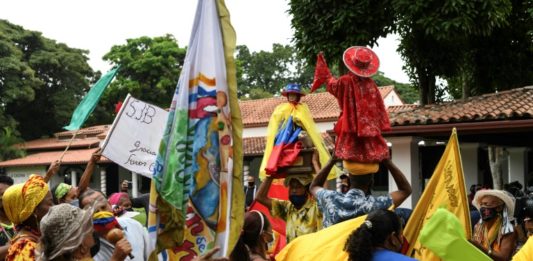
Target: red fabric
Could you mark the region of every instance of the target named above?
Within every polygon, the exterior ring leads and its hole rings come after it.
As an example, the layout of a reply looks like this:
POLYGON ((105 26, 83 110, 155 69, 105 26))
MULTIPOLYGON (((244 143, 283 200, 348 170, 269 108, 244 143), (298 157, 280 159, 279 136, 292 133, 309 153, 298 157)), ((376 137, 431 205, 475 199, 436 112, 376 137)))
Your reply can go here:
POLYGON ((301 142, 297 142, 295 143, 286 145, 282 151, 280 157, 278 161, 278 167, 287 167, 293 164, 297 159, 299 154, 302 149, 303 146, 301 142))
POLYGON ((313 92, 319 87, 332 77, 331 73, 327 65, 322 53, 320 53, 317 57, 317 61, 315 69, 314 78, 311 88, 310 92, 312 93, 313 92))
MULTIPOLYGON (((267 217, 271 224, 273 230, 277 232, 280 236, 280 240, 277 240, 277 244, 273 252, 274 257, 286 244, 286 224, 284 220, 278 218, 274 218, 270 215, 270 211, 265 206, 258 202, 254 200, 250 207, 249 211, 253 210, 257 210, 263 213, 267 217)), ((288 200, 288 189, 283 186, 283 180, 276 180, 271 186, 268 193, 268 197, 283 200, 288 200)))
POLYGON ((338 80, 329 74, 329 70, 322 55, 318 55, 317 64, 315 71, 315 78, 312 88, 316 88, 326 81, 327 85, 327 91, 336 97, 341 110, 341 114, 334 128, 335 133, 337 134, 335 151, 335 155, 341 159, 361 162, 366 163, 379 162, 389 157, 389 150, 386 142, 381 135, 382 131, 390 130, 390 124, 388 114, 385 108, 383 100, 375 82, 370 78, 363 78, 351 73, 341 76, 338 80))
POLYGON ((123 104, 122 101, 119 101, 119 102, 115 104, 115 114, 117 114, 120 110, 123 104))
POLYGON ((287 173, 278 173, 279 167, 287 167, 291 165, 296 161, 301 150, 303 146, 301 142, 297 142, 292 144, 284 144, 273 147, 270 157, 265 168, 266 173, 270 175, 274 178, 285 178, 287 173))

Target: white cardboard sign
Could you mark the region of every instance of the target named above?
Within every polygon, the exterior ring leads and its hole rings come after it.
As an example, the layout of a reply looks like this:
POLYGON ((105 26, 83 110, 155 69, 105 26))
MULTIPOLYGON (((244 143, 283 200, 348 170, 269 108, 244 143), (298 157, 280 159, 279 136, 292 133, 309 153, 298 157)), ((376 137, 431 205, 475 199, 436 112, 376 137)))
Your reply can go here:
POLYGON ((160 142, 167 122, 168 112, 156 106, 137 99, 128 94, 119 112, 114 121, 102 146, 102 155, 123 167, 131 171, 145 176, 151 179, 160 142))

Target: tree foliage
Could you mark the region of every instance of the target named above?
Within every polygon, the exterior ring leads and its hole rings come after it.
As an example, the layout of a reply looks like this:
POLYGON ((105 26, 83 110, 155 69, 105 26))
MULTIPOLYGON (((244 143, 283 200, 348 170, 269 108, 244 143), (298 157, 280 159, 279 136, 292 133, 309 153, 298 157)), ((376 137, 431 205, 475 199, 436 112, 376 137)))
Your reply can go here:
MULTIPOLYGON (((522 86, 533 81, 532 71, 533 49, 533 0, 497 0, 475 1, 451 0, 413 0, 365 1, 346 0, 342 1, 317 1, 291 0, 289 12, 293 15, 292 24, 296 31, 294 39, 299 52, 311 62, 319 51, 324 51, 329 60, 341 58, 341 52, 351 45, 373 45, 379 37, 383 37, 392 32, 399 33, 401 40, 398 50, 406 63, 404 69, 408 74, 413 84, 419 88, 421 104, 432 103, 442 98, 442 94, 446 92, 456 97, 463 97, 522 86), (438 78, 447 80, 449 84, 444 91, 436 83, 438 78)), ((381 62, 387 62, 384 57, 381 62)))
POLYGON ((44 37, 38 32, 26 30, 20 26, 14 25, 4 20, 0 20, 0 117, 1 125, 9 127, 15 137, 19 132, 24 139, 33 139, 59 131, 61 127, 67 124, 74 109, 89 86, 89 81, 94 73, 88 64, 87 51, 71 48, 66 45, 44 37))
POLYGON ((394 11, 391 4, 392 0, 345 0, 341 1, 329 0, 318 1, 298 0, 291 0, 288 12, 292 15, 292 26, 295 30, 294 39, 295 46, 301 54, 309 63, 314 64, 316 60, 316 55, 322 50, 327 61, 332 61, 331 64, 340 65, 339 68, 343 68, 341 56, 345 49, 350 46, 359 45, 365 46, 375 44, 380 37, 384 37, 394 29, 394 11))
POLYGON ((372 77, 378 86, 386 86, 393 85, 395 90, 401 98, 402 101, 407 104, 413 104, 417 102, 419 98, 417 90, 412 84, 400 83, 387 77, 380 71, 372 77))
POLYGON ((145 36, 127 40, 126 44, 113 46, 109 52, 103 56, 104 60, 111 62, 114 65, 122 65, 115 79, 108 88, 101 99, 100 104, 90 118, 91 123, 109 124, 113 119, 115 104, 124 100, 128 93, 142 100, 156 105, 166 109, 169 106, 176 87, 187 49, 179 47, 175 39, 171 34, 153 38, 145 36))
POLYGON ((272 52, 264 51, 254 52, 250 52, 247 46, 237 46, 236 58, 238 71, 237 73, 239 97, 252 98, 264 98, 273 95, 279 94, 285 85, 289 83, 298 83, 307 86, 312 82, 313 72, 313 68, 304 60, 299 58, 296 51, 293 46, 287 45, 273 44, 272 52))

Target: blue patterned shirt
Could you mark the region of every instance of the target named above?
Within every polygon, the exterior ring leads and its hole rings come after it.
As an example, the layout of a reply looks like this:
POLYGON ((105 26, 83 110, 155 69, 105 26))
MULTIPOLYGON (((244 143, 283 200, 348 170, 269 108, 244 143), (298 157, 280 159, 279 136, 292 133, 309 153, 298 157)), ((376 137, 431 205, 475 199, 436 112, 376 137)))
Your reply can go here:
POLYGON ((318 202, 318 206, 323 216, 323 227, 325 228, 343 221, 363 215, 377 209, 388 209, 392 204, 392 200, 390 196, 391 195, 375 197, 371 195, 365 196, 363 190, 352 188, 345 194, 333 190, 321 189, 315 194, 318 202))

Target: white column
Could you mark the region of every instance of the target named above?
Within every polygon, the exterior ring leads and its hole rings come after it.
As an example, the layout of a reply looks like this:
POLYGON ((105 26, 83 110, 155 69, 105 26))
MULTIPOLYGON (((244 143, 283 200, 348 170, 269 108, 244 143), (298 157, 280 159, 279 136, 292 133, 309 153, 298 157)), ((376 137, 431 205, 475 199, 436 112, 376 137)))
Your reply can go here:
POLYGON ((133 198, 139 197, 138 196, 138 174, 134 172, 131 172, 132 178, 132 194, 133 198))
POLYGON ((77 172, 73 170, 71 172, 71 184, 73 187, 77 187, 77 172))
MULTIPOLYGON (((390 137, 386 140, 392 144, 392 160, 397 167, 402 171, 412 187, 412 194, 399 207, 409 208, 413 209, 421 195, 421 180, 419 168, 419 153, 418 142, 421 140, 417 137, 408 136, 404 137, 390 137)), ((389 192, 396 191, 397 187, 391 175, 389 173, 389 192)))
POLYGON ((101 192, 105 195, 107 195, 106 190, 106 173, 105 169, 102 169, 100 172, 100 178, 101 192))
POLYGON ((521 147, 516 148, 507 148, 508 154, 508 182, 519 181, 523 185, 525 185, 526 179, 525 180, 526 172, 526 166, 527 148, 521 147))
POLYGON ((249 164, 248 162, 244 162, 243 165, 243 186, 247 186, 247 178, 250 174, 249 173, 249 164))
POLYGON ((478 153, 479 143, 460 143, 460 150, 463 168, 466 189, 467 194, 471 185, 479 183, 478 164, 478 153))

